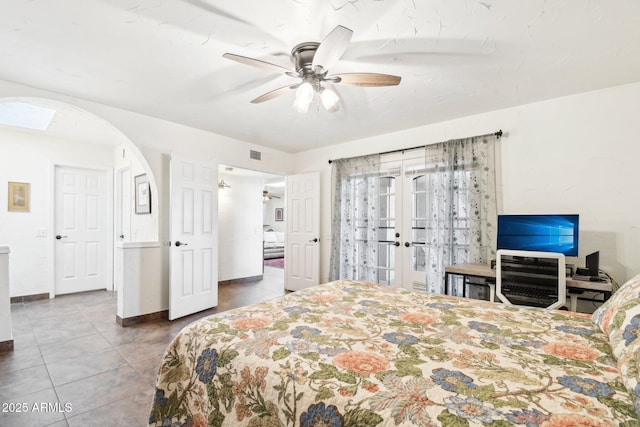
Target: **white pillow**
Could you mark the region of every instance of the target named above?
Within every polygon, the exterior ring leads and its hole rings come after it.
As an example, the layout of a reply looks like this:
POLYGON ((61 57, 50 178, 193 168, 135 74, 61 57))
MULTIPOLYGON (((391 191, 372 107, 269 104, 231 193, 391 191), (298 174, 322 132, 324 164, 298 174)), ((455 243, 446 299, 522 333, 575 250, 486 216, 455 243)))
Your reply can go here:
POLYGON ((276 243, 277 241, 276 237, 276 233, 272 231, 265 231, 264 234, 264 242, 269 243, 276 243))
POLYGON ((276 238, 276 242, 284 244, 284 232, 275 232, 276 238))

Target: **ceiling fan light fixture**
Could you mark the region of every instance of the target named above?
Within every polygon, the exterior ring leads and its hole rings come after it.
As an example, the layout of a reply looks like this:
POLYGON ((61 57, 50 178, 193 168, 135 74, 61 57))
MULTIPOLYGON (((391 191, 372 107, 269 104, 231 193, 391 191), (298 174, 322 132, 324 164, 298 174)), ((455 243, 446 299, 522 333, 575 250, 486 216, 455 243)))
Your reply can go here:
POLYGON ((296 112, 301 113, 303 114, 308 112, 310 104, 310 102, 302 101, 300 101, 297 97, 293 104, 293 107, 296 112))
POLYGON ((341 58, 352 38, 353 31, 338 24, 321 43, 313 42, 306 42, 296 45, 291 52, 291 58, 295 71, 285 67, 258 59, 230 53, 225 53, 222 57, 244 64, 301 79, 301 83, 287 86, 272 90, 252 100, 256 104, 270 100, 287 93, 291 90, 296 90, 296 98, 293 104, 293 108, 300 113, 307 113, 315 95, 317 94, 325 109, 330 112, 338 111, 340 100, 336 93, 322 87, 322 83, 338 84, 365 87, 376 87, 395 86, 400 83, 401 77, 392 75, 376 73, 348 73, 333 75, 329 75, 329 69, 341 58))
POLYGON ((293 106, 295 110, 301 113, 306 113, 313 98, 314 94, 313 86, 308 82, 303 82, 296 91, 296 98, 294 102, 293 106))
POLYGON ((322 87, 320 93, 321 102, 325 108, 329 112, 335 112, 339 110, 339 98, 337 94, 333 90, 326 88, 322 87))

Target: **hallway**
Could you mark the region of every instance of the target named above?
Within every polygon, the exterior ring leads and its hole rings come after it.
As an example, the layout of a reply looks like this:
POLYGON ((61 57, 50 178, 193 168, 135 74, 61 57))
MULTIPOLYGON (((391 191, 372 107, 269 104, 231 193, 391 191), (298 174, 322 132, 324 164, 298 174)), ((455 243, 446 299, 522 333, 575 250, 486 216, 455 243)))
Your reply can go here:
POLYGON ((15 351, 0 355, 0 425, 25 426, 146 426, 153 393, 156 373, 161 356, 175 334, 190 322, 207 315, 274 298, 284 294, 283 270, 265 266, 263 281, 227 284, 219 286, 219 307, 171 322, 165 321, 136 325, 123 328, 115 322, 116 292, 100 291, 60 296, 54 299, 11 304, 15 351), (15 413, 24 406, 26 413, 15 413))

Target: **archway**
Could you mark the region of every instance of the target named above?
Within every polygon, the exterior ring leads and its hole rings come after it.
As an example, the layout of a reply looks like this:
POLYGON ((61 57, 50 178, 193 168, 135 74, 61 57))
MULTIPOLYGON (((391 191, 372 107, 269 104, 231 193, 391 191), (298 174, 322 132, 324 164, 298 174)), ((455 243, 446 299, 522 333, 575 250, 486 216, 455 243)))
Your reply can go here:
MULTIPOLYGON (((56 165, 83 167, 95 167, 109 171, 108 229, 114 231, 114 211, 116 192, 113 185, 114 172, 125 158, 132 170, 132 176, 143 174, 148 178, 151 197, 151 214, 145 217, 140 216, 139 229, 145 229, 141 237, 144 241, 158 240, 158 191, 153 171, 136 145, 122 132, 108 121, 89 111, 69 103, 47 98, 14 96, 0 98, 0 150, 0 181, 19 181, 29 184, 31 203, 29 213, 18 215, 12 212, 1 210, 3 243, 12 247, 11 274, 16 280, 12 282, 11 297, 55 297, 54 217, 53 177, 56 165), (21 119, 30 116, 37 116, 39 111, 50 114, 50 121, 43 126, 33 126, 21 119)), ((109 288, 113 289, 113 255, 116 244, 115 233, 109 232, 110 277, 109 288)), ((0 190, 0 194, 9 190, 5 187, 0 190)), ((7 201, 7 193, 2 198, 7 201)))

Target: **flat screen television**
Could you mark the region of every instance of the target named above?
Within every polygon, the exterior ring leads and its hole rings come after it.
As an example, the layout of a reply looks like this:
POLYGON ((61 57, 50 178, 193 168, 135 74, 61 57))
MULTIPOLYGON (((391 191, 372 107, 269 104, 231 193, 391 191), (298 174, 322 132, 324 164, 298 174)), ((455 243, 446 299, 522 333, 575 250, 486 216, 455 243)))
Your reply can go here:
POLYGON ((497 249, 519 250, 562 253, 566 256, 578 256, 579 215, 575 214, 515 214, 513 215, 498 215, 497 249))

